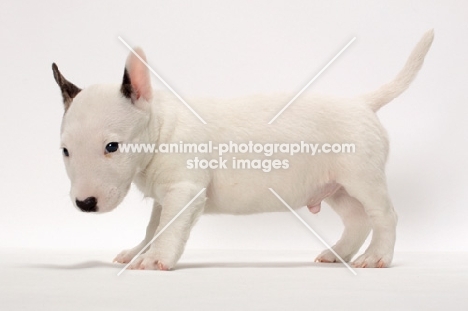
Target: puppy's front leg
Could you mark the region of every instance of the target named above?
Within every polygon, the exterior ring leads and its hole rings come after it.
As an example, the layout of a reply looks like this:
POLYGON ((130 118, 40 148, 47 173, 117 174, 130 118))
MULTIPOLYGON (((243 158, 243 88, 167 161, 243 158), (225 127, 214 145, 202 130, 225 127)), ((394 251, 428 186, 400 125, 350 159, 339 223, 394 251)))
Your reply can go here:
POLYGON ((203 210, 205 202, 205 193, 203 192, 162 232, 161 232, 175 217, 200 191, 203 187, 187 183, 182 183, 175 186, 171 186, 163 196, 160 222, 154 235, 159 235, 154 241, 147 252, 141 255, 130 265, 130 269, 152 269, 167 270, 173 268, 182 254, 186 243, 189 237, 191 229, 203 210))
POLYGON ((125 264, 131 261, 151 240, 154 236, 157 228, 160 222, 161 212, 161 206, 158 202, 154 202, 152 211, 149 222, 147 226, 145 238, 136 246, 132 248, 127 250, 123 250, 122 252, 118 254, 114 260, 114 262, 123 263, 125 264))

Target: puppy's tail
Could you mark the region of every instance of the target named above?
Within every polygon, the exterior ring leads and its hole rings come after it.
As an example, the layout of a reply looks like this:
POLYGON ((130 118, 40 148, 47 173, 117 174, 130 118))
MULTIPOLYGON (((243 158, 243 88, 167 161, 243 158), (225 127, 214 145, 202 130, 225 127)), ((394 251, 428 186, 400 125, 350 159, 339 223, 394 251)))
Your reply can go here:
POLYGON ((393 81, 383 85, 375 91, 364 95, 361 97, 371 108, 375 112, 398 96, 406 90, 414 79, 421 68, 423 64, 425 56, 432 44, 434 36, 434 32, 433 29, 424 34, 422 38, 415 47, 409 57, 405 65, 393 81))

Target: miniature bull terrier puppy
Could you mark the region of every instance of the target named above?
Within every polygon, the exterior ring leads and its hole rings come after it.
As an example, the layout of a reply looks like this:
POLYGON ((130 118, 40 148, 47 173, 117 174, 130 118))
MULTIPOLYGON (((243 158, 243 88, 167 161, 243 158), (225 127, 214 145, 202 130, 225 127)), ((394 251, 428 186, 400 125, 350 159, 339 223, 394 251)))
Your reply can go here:
MULTIPOLYGON (((290 206, 295 209, 307 206, 313 214, 319 212, 323 200, 339 214, 344 224, 344 232, 332 249, 345 261, 351 261, 372 230, 372 239, 366 251, 353 262, 354 267, 387 267, 392 263, 396 234, 397 217, 388 194, 385 169, 389 146, 386 133, 376 115, 378 110, 405 91, 416 76, 433 41, 433 30, 424 35, 395 79, 372 92, 352 98, 340 98, 318 95, 302 95, 272 124, 266 124, 293 97, 287 94, 249 96, 230 100, 198 99, 189 100, 190 106, 207 122, 206 126, 170 92, 152 90, 149 70, 141 60, 146 60, 145 54, 138 48, 128 56, 121 84, 94 85, 81 89, 64 78, 56 65, 52 65, 54 77, 61 90, 65 110, 61 128, 61 145, 65 167, 71 183, 70 195, 74 205, 83 212, 103 213, 111 211, 121 203, 133 182, 148 197, 155 199, 145 238, 134 248, 122 252, 114 259, 119 263, 127 263, 171 221, 178 212, 192 200, 191 205, 130 265, 131 269, 156 269, 165 270, 173 268, 182 254, 193 225, 202 213, 248 214, 289 210, 268 189, 273 189, 290 206), (202 169, 187 165, 195 158, 209 161, 218 159, 218 153, 197 152, 193 153, 120 152, 122 144, 178 144, 183 142, 200 144, 210 142, 214 145, 232 142, 240 143, 253 142, 257 144, 311 142, 322 144, 347 143, 355 145, 355 152, 347 154, 319 153, 314 155, 281 153, 276 158, 283 164, 267 171, 260 169, 239 169, 231 166, 223 169, 202 169), (193 199, 203 189, 201 195, 193 199)), ((227 160, 268 160, 273 157, 262 154, 249 154, 235 150, 223 155, 227 160)), ((337 262, 339 258, 328 249, 317 257, 317 262, 337 262)))

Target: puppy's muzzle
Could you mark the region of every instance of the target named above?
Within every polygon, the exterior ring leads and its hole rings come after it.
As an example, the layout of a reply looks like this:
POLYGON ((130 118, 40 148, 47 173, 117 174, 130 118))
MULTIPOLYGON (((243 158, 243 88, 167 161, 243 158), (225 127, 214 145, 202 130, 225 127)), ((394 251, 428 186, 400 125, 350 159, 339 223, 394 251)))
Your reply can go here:
POLYGON ((77 206, 81 211, 86 212, 96 212, 97 210, 97 199, 94 197, 89 197, 82 201, 81 201, 77 199, 75 201, 77 206))

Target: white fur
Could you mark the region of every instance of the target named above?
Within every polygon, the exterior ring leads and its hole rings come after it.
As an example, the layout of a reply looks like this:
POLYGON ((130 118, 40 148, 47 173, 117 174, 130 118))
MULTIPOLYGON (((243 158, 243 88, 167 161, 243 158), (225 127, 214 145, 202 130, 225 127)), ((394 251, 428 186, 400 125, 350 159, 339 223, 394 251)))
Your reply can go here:
MULTIPOLYGON (((301 95, 271 126, 266 123, 292 98, 291 94, 246 97, 230 100, 196 99, 186 101, 207 121, 206 126, 170 93, 151 90, 148 71, 131 53, 127 62, 127 69, 135 91, 131 100, 122 96, 119 85, 95 85, 84 89, 74 98, 63 119, 61 140, 71 156, 64 158, 70 181, 72 202, 92 196, 97 197, 98 212, 106 212, 115 208, 125 196, 133 181, 146 196, 154 199, 153 213, 144 239, 137 247, 118 254, 116 261, 125 264, 204 187, 208 189, 130 266, 135 269, 170 269, 175 265, 182 253, 192 227, 200 213, 245 214, 288 210, 267 188, 273 188, 292 208, 299 208, 313 202, 316 206, 323 198, 342 217, 345 229, 341 238, 333 248, 344 260, 350 260, 357 252, 372 229, 373 234, 370 246, 353 264, 357 267, 388 267, 392 261, 397 217, 388 195, 384 170, 388 152, 387 136, 374 112, 403 92, 415 77, 433 40, 433 31, 428 31, 416 46, 407 63, 396 79, 372 93, 350 99, 313 95, 301 95), (136 143, 206 142, 225 143, 231 140, 238 143, 252 141, 256 143, 291 143, 303 141, 318 143, 353 143, 357 146, 355 154, 281 155, 275 157, 289 160, 290 169, 279 169, 266 173, 259 170, 245 170, 223 169, 216 170, 186 169, 186 160, 196 156, 207 159, 218 158, 217 154, 183 154, 105 153, 104 148, 109 142, 136 143)), ((316 260, 323 262, 337 262, 335 256, 327 249, 316 260)), ((267 158, 261 155, 235 154, 224 157, 251 158, 267 158)), ((142 50, 137 51, 144 58, 142 50)))

